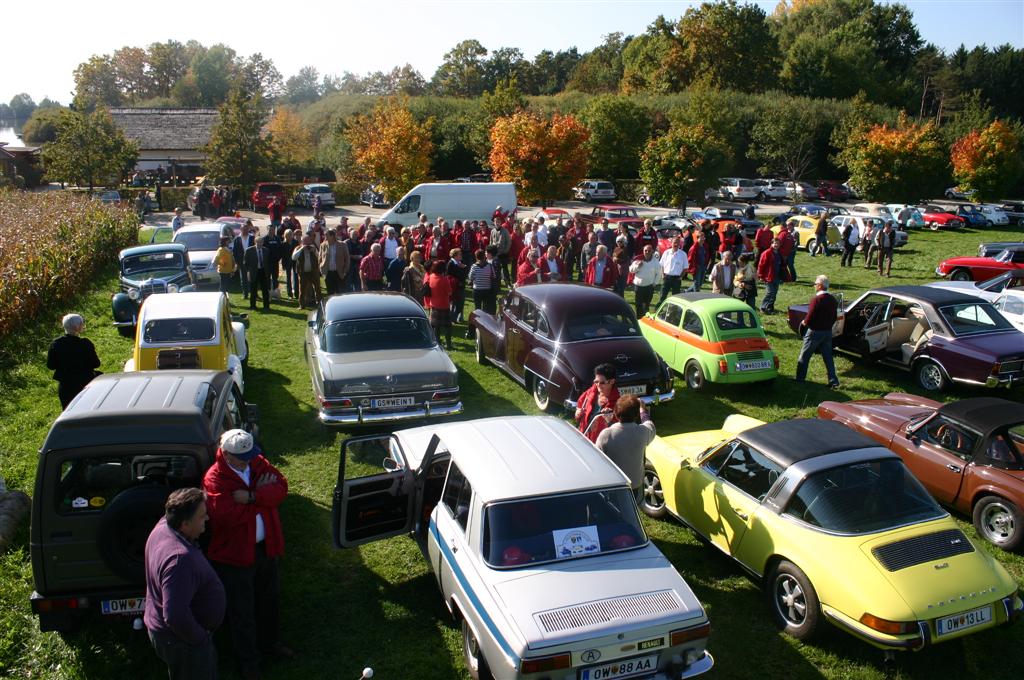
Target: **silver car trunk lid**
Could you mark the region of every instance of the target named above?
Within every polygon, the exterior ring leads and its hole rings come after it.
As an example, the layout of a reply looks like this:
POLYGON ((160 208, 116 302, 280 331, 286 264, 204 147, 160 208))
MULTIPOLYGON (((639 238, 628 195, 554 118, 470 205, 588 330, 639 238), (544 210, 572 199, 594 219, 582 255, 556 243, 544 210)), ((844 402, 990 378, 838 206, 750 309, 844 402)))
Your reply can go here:
MULTIPOLYGON (((454 374, 454 367, 450 359, 438 346, 425 349, 410 349, 341 353, 336 354, 320 353, 321 366, 325 379, 347 384, 358 384, 374 392, 389 392, 412 391, 448 387, 448 374, 454 374)), ((340 393, 352 392, 341 385, 340 393)))

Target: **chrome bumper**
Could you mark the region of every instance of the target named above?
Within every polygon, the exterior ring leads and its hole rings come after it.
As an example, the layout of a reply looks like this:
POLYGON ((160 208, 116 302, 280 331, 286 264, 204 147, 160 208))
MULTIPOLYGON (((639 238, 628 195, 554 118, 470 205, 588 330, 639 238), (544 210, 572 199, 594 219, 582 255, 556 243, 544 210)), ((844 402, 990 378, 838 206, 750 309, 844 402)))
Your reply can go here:
POLYGON ((986 387, 997 387, 1002 386, 1011 387, 1024 381, 1024 377, 1020 377, 1011 374, 1004 377, 1002 376, 990 376, 986 379, 985 384, 986 387))
POLYGON ((681 680, 698 676, 703 674, 711 670, 714 664, 714 660, 711 654, 705 651, 703 656, 698 660, 685 668, 682 673, 678 676, 681 680))
POLYGON ((372 412, 362 407, 357 407, 352 411, 344 413, 332 413, 321 409, 318 415, 320 422, 326 425, 357 425, 369 423, 376 423, 395 422, 433 417, 447 416, 460 414, 463 410, 463 405, 461 401, 457 403, 433 407, 427 401, 422 407, 413 410, 390 412, 372 412))
MULTIPOLYGON (((674 388, 662 395, 657 389, 654 395, 644 395, 639 397, 640 401, 645 405, 649 406, 672 400, 676 394, 674 388)), ((577 407, 577 400, 566 399, 563 403, 564 408, 574 412, 577 407)))

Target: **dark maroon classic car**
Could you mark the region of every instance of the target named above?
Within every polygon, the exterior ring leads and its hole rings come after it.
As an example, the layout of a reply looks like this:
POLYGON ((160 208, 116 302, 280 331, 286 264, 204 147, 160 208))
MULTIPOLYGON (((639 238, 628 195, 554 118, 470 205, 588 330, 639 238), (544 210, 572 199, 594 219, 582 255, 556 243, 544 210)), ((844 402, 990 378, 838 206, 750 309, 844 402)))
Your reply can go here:
POLYGON ((818 417, 837 421, 868 436, 899 455, 914 474, 939 502, 971 517, 980 536, 1006 550, 1015 550, 1024 540, 1024 405, 1007 400, 989 397, 973 398, 945 404, 914 395, 893 392, 882 398, 842 403, 826 401, 818 406, 818 417))
POLYGON ((479 309, 472 312, 469 323, 476 330, 476 358, 482 364, 493 363, 532 392, 537 408, 550 411, 562 406, 574 411, 578 397, 592 384, 594 367, 602 363, 613 363, 617 372, 616 386, 621 394, 633 394, 649 405, 674 398, 673 378, 670 370, 642 336, 634 312, 626 302, 612 291, 575 283, 523 285, 508 293, 495 317, 479 309))
MULTIPOLYGON (((1013 327, 988 301, 956 291, 926 286, 896 286, 870 290, 852 303, 841 307, 839 317, 833 329, 834 347, 856 353, 867 359, 909 370, 922 388, 932 391, 945 390, 951 382, 988 386, 1013 386, 1024 381, 1024 334, 1013 327)), ((799 324, 807 314, 807 305, 794 305, 789 308, 789 323, 794 332, 799 332, 799 324)))

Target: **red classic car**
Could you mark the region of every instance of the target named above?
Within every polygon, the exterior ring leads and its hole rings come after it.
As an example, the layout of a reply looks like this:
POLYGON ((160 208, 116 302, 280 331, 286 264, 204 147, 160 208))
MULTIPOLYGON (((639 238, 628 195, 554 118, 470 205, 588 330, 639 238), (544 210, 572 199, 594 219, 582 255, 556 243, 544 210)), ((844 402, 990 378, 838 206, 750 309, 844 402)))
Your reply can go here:
MULTIPOLYGON (((957 291, 927 286, 896 286, 869 290, 854 302, 841 307, 833 332, 833 346, 858 354, 864 358, 910 371, 923 390, 943 391, 953 382, 971 385, 996 386, 1013 386, 1024 382, 1024 335, 987 301, 957 291)), ((789 325, 796 333, 807 312, 807 305, 794 305, 788 309, 789 325)))
POLYGON ((638 230, 643 226, 643 219, 638 214, 635 208, 619 205, 610 204, 595 206, 590 213, 578 213, 580 223, 585 224, 597 224, 606 218, 613 229, 620 223, 626 223, 630 228, 638 230))
POLYGON ((1024 250, 1005 250, 993 257, 981 257, 967 256, 950 258, 940 262, 936 270, 936 274, 954 281, 984 281, 1012 270, 1024 269, 1024 250))
POLYGON ((506 296, 496 316, 480 310, 473 310, 468 323, 476 330, 476 358, 480 364, 493 363, 531 391, 538 409, 554 410, 562 406, 574 411, 579 395, 591 385, 594 369, 599 363, 611 362, 617 369, 616 386, 621 394, 634 394, 647 404, 671 400, 674 396, 672 372, 642 336, 633 309, 614 292, 581 284, 555 283, 520 286, 506 296))
POLYGON ((260 182, 256 184, 251 196, 251 200, 254 211, 267 210, 275 198, 280 198, 282 207, 287 203, 283 186, 277 183, 264 182, 260 182))
POLYGON ((843 184, 837 181, 827 180, 821 180, 816 183, 819 199, 835 202, 842 202, 850 199, 850 192, 843 184))
POLYGON ((952 229, 965 227, 963 219, 950 212, 944 207, 932 205, 921 205, 917 207, 923 218, 927 227, 934 231, 941 229, 952 229))
POLYGON ((825 401, 818 408, 819 417, 836 421, 868 436, 899 455, 907 466, 939 502, 971 517, 979 535, 1007 551, 1021 546, 1024 536, 1024 405, 1003 399, 983 397, 944 404, 911 394, 893 393, 879 399, 841 403, 825 401))

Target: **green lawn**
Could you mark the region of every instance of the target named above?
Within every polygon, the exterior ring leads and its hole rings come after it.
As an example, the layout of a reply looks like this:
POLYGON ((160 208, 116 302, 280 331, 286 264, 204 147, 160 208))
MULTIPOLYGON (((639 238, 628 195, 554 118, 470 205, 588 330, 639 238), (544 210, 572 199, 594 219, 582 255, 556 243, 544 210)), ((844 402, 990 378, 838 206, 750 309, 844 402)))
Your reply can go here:
MULTIPOLYGON (((330 497, 336 476, 340 436, 323 430, 317 423, 302 347, 304 314, 286 302, 268 314, 254 313, 250 330, 251 360, 246 376, 247 397, 260 406, 262 439, 272 459, 289 478, 291 494, 282 509, 287 544, 282 566, 283 638, 300 653, 297 660, 268 667, 268 678, 328 678, 356 679, 364 666, 373 666, 377 678, 467 678, 462 661, 459 632, 448 619, 434 582, 412 540, 397 538, 357 550, 337 551, 330 546, 330 497)), ((812 647, 780 636, 773 626, 762 593, 737 568, 672 521, 645 521, 648 530, 707 606, 713 627, 710 645, 719 678, 883 678, 880 652, 832 629, 812 647)), ((0 557, 0 677, 67 678, 157 677, 163 672, 144 636, 125 625, 96 625, 68 638, 38 632, 27 601, 32 589, 26 529, 14 547, 0 557)), ((780 355, 782 377, 768 385, 711 387, 700 393, 687 392, 677 378, 677 400, 656 408, 654 418, 661 434, 719 427, 726 415, 738 412, 767 420, 812 416, 820 400, 872 398, 893 390, 917 391, 907 374, 857 363, 842 355, 836 361, 843 387, 838 393, 826 389, 823 364, 815 358, 806 386, 791 381, 799 345, 780 313, 765 320, 774 347, 780 355)), ((4 397, 0 406, 0 472, 11 487, 32 491, 37 449, 59 409, 55 386, 45 368, 45 348, 58 329, 62 309, 7 342, 11 363, 0 368, 4 397)), ((914 232, 909 246, 898 253, 893 279, 880 281, 872 269, 839 269, 839 257, 810 259, 804 252, 796 259, 801 282, 783 287, 777 309, 809 299, 814 274, 825 273, 833 277, 834 288, 850 299, 868 286, 932 281, 935 264, 944 257, 975 252, 979 241, 1017 238, 1013 231, 968 231, 961 233, 914 232)), ((1024 665, 1024 626, 979 634, 899 659, 897 678, 1019 678, 1024 665)), ((471 346, 458 327, 455 351, 468 418, 536 412, 529 395, 495 369, 476 365, 471 346)), ((112 268, 76 303, 91 325, 86 334, 96 342, 106 372, 117 371, 129 353, 130 341, 119 337, 110 325, 109 295, 117 283, 112 268)), ((1024 558, 994 551, 1019 582, 1024 582, 1024 558)), ((223 674, 233 678, 221 635, 223 674)), ((949 397, 978 394, 964 390, 949 397)))

